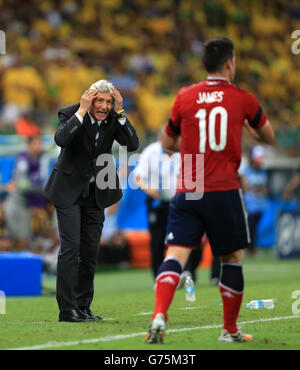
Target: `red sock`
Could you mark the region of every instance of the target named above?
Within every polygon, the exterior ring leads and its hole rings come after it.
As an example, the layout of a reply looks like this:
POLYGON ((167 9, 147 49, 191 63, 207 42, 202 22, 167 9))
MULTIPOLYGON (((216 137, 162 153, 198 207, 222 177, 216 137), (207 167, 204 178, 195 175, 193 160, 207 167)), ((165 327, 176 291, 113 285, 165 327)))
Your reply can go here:
POLYGON ((152 319, 156 316, 157 313, 163 313, 166 321, 167 321, 168 317, 167 315, 167 311, 173 299, 175 291, 178 285, 180 280, 180 276, 178 273, 171 271, 166 271, 158 275, 156 280, 155 299, 155 309, 153 314, 152 319))
POLYGON ((235 333, 238 329, 236 323, 238 317, 243 296, 243 291, 239 292, 227 287, 220 282, 219 287, 222 298, 223 304, 223 329, 227 329, 226 330, 231 333, 235 333))

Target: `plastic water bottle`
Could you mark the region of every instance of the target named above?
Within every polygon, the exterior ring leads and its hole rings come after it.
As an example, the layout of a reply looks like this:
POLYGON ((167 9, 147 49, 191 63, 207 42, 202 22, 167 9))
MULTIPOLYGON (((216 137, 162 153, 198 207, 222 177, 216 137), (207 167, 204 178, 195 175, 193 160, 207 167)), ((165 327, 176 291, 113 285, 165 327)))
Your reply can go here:
POLYGON ((185 295, 186 301, 193 302, 197 301, 196 300, 195 292, 194 283, 191 277, 189 276, 187 276, 185 282, 185 295))
POLYGON ((271 299, 267 299, 269 300, 253 300, 246 304, 246 307, 252 309, 257 309, 261 308, 272 309, 274 308, 274 301, 271 299))

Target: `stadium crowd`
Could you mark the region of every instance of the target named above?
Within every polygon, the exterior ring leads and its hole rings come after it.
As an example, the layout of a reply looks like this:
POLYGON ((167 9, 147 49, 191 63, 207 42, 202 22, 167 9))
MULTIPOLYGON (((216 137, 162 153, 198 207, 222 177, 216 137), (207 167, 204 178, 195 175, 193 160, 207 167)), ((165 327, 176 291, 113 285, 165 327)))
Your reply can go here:
MULTIPOLYGON (((222 35, 231 38, 235 44, 238 63, 236 82, 239 86, 252 92, 260 99, 276 130, 276 151, 294 157, 299 156, 300 98, 300 76, 298 72, 300 65, 300 58, 291 51, 292 40, 291 35, 292 31, 300 28, 300 3, 296 0, 289 1, 281 0, 268 1, 219 0, 201 1, 183 0, 161 0, 155 2, 151 0, 45 0, 18 0, 0 0, 1 29, 6 33, 7 54, 0 57, 0 134, 15 134, 28 137, 40 134, 54 134, 58 122, 57 111, 59 107, 79 102, 82 92, 95 81, 104 78, 111 80, 124 96, 124 107, 135 126, 141 140, 145 145, 155 137, 158 130, 165 124, 179 88, 203 79, 206 74, 199 62, 203 43, 206 39, 222 35)), ((245 142, 244 148, 247 153, 253 144, 251 140, 245 142)), ((5 223, 3 211, 0 216, 1 229, 5 223)), ((47 217, 51 217, 51 210, 47 209, 47 217)))
POLYGON ((275 124, 280 144, 288 150, 295 151, 295 144, 298 140, 298 124, 300 115, 299 94, 299 58, 291 52, 292 31, 300 28, 300 6, 298 0, 290 1, 278 0, 270 2, 233 0, 196 1, 164 0, 155 2, 148 0, 92 0, 80 1, 72 0, 54 1, 21 0, 16 7, 14 0, 0 1, 1 11, 1 27, 6 33, 7 55, 0 57, 0 99, 2 132, 13 132, 8 125, 14 126, 21 113, 35 110, 36 124, 42 127, 43 132, 54 132, 57 108, 78 101, 83 90, 93 82, 104 77, 111 80, 126 96, 125 108, 132 115, 141 135, 145 137, 162 126, 168 116, 176 93, 180 87, 200 80, 205 74, 199 62, 203 41, 221 34, 233 40, 239 60, 236 81, 239 86, 248 89, 259 97, 275 124))

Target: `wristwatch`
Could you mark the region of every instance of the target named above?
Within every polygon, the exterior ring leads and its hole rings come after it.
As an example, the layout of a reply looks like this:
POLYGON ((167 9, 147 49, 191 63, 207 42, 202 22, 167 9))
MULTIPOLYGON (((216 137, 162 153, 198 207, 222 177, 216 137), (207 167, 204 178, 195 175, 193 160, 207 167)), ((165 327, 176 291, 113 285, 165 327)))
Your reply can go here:
POLYGON ((122 119, 126 118, 126 113, 124 109, 121 110, 117 112, 117 117, 118 119, 122 119))

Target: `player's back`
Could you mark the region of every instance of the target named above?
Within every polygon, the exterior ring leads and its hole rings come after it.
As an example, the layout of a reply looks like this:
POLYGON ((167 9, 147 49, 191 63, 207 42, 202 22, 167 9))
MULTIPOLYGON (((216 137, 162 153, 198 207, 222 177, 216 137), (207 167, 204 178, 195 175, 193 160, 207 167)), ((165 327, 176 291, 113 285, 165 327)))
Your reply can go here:
MULTIPOLYGON (((204 154, 204 192, 233 190, 241 188, 238 177, 238 170, 241 159, 241 147, 242 129, 245 119, 249 120, 250 124, 254 127, 262 126, 265 122, 266 118, 256 98, 251 94, 224 79, 207 79, 194 85, 181 89, 177 96, 172 112, 169 127, 173 132, 181 135, 181 148, 182 164, 184 168, 184 159, 186 154, 193 154, 192 172, 193 180, 197 179, 195 154, 204 154)), ((183 187, 177 191, 192 191, 183 187)))

